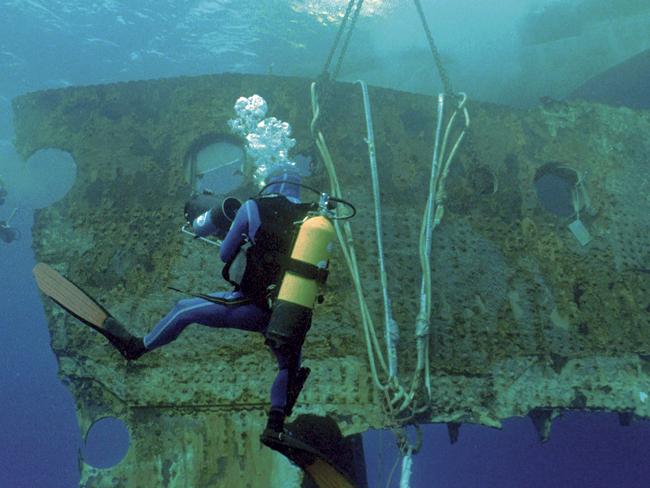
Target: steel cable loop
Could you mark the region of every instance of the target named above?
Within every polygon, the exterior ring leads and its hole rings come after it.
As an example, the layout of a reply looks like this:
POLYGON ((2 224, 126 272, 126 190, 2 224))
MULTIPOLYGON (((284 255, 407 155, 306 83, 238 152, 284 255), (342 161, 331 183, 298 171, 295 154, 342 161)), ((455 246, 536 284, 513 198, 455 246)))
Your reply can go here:
MULTIPOLYGON (((347 221, 341 226, 335 221, 335 225, 345 260, 352 275, 359 304, 373 382, 383 394, 383 409, 385 414, 394 421, 402 425, 415 422, 417 418, 429 410, 429 403, 423 405, 415 398, 424 371, 424 386, 431 401, 431 390, 428 353, 429 317, 431 310, 431 285, 430 278, 427 274, 430 255, 430 233, 439 224, 443 207, 435 196, 443 190, 449 167, 469 125, 469 115, 465 106, 466 96, 461 94, 460 101, 450 119, 441 144, 438 139, 436 146, 440 145, 442 150, 434 150, 432 161, 432 179, 433 187, 423 219, 420 237, 421 260, 423 265, 424 278, 423 301, 416 330, 418 365, 412 379, 410 386, 407 390, 398 377, 390 374, 390 370, 383 356, 363 290, 351 230, 347 221), (462 112, 465 117, 465 125, 446 159, 445 157, 447 142, 454 121, 458 112, 462 112), (383 382, 379 377, 379 367, 388 378, 383 382), (441 159, 444 164, 437 164, 441 159)), ((321 131, 316 128, 316 122, 320 113, 316 83, 311 84, 313 117, 311 127, 318 148, 325 163, 333 195, 340 196, 341 191, 332 159, 321 131)), ((367 140, 370 155, 375 147, 370 134, 367 140)), ((441 110, 439 110, 439 119, 436 131, 439 135, 442 123, 441 110)))
POLYGON ((388 359, 390 378, 397 376, 397 345, 399 341, 399 328, 393 317, 390 297, 388 293, 388 283, 383 246, 382 216, 381 211, 380 192, 374 138, 371 109, 366 83, 358 79, 357 83, 361 86, 366 124, 367 136, 365 140, 368 146, 375 216, 375 225, 378 257, 384 309, 384 330, 388 359))
MULTIPOLYGON (((387 387, 379 379, 375 357, 378 361, 383 373, 386 374, 387 368, 385 361, 381 353, 381 349, 375 332, 375 328, 368 308, 362 288, 351 230, 348 222, 344 222, 342 226, 335 220, 336 232, 344 257, 352 276, 359 303, 373 381, 380 391, 385 391, 387 387)), ((313 116, 312 125, 317 147, 325 164, 330 182, 331 193, 336 196, 340 196, 341 192, 333 163, 323 135, 314 125, 320 111, 316 87, 316 83, 312 83, 311 89, 313 116)))
MULTIPOLYGON (((422 431, 417 423, 421 416, 430 411, 432 395, 429 350, 431 299, 432 287, 430 269, 432 231, 438 226, 444 213, 445 183, 451 163, 469 125, 469 115, 465 104, 467 97, 463 92, 456 97, 429 28, 419 0, 414 0, 426 34, 445 93, 457 101, 457 106, 449 120, 441 143, 440 139, 443 120, 443 95, 439 96, 438 119, 430 179, 429 196, 423 217, 420 235, 420 260, 422 265, 421 304, 416 323, 416 335, 417 365, 408 391, 396 374, 397 366, 396 350, 391 351, 391 334, 386 335, 387 345, 388 365, 383 355, 363 290, 350 226, 348 222, 335 222, 336 233, 353 280, 359 304, 372 380, 383 396, 382 411, 398 426, 415 425, 417 432, 417 442, 412 446, 404 434, 398 440, 403 462, 400 488, 409 487, 412 464, 412 456, 420 450, 422 443, 422 431), (465 116, 465 125, 445 160, 446 147, 455 118, 460 111, 465 116), (416 396, 424 373, 423 386, 428 397, 424 405, 416 396), (380 378, 378 368, 388 377, 384 383, 380 378)), ((311 94, 313 117, 310 124, 310 130, 325 164, 330 181, 331 193, 340 198, 342 194, 332 159, 322 133, 317 126, 320 113, 316 83, 312 83, 311 94)), ((374 176, 373 183, 377 185, 374 139, 367 90, 364 83, 360 82, 364 96, 364 104, 368 134, 366 140, 374 176)), ((331 81, 335 80, 338 75, 364 0, 358 0, 343 46, 339 55, 331 81)), ((327 72, 346 26, 355 0, 350 0, 340 28, 323 69, 322 79, 327 81, 327 72)), ((380 235, 381 218, 377 200, 378 191, 375 187, 376 224, 380 235)), ((390 312, 390 300, 384 297, 387 324, 394 321, 390 312)), ((390 473, 389 484, 399 460, 398 458, 390 473)), ((382 250, 379 244, 380 256, 382 250)))
POLYGON ((320 107, 318 103, 318 96, 316 90, 316 83, 312 83, 311 88, 311 94, 312 110, 313 116, 310 125, 310 131, 313 138, 317 140, 317 133, 316 125, 320 116, 320 107))
POLYGON ((412 424, 416 431, 416 438, 415 443, 412 444, 409 440, 406 434, 405 430, 407 426, 400 426, 400 429, 395 428, 393 429, 397 439, 397 446, 400 451, 403 455, 409 454, 417 454, 421 448, 423 440, 423 436, 421 428, 419 424, 412 424))
MULTIPOLYGON (((450 119, 441 144, 440 139, 443 117, 443 95, 440 95, 435 145, 431 171, 429 196, 423 219, 420 235, 420 256, 423 267, 422 300, 416 327, 418 364, 408 392, 403 386, 397 375, 390 374, 378 342, 373 321, 364 295, 349 222, 343 222, 343 231, 335 220, 336 231, 347 264, 352 275, 360 308, 372 378, 383 396, 382 409, 391 421, 405 429, 407 425, 414 425, 417 431, 417 440, 415 444, 408 442, 405 432, 396 432, 402 459, 400 488, 409 488, 412 471, 413 455, 417 454, 422 444, 422 432, 417 422, 426 412, 430 411, 431 391, 429 364, 429 321, 431 310, 431 281, 430 270, 431 234, 442 218, 443 201, 435 197, 443 192, 449 167, 469 125, 469 114, 465 106, 466 96, 462 93, 460 100, 450 119), (446 159, 445 155, 448 139, 456 116, 461 110, 465 118, 465 125, 446 159), (424 386, 427 390, 428 400, 424 405, 415 397, 421 380, 423 369, 425 369, 424 386), (380 380, 375 357, 388 379, 385 384, 380 380)), ((320 113, 316 85, 312 83, 311 89, 313 117, 311 124, 312 134, 326 166, 333 195, 340 198, 341 191, 334 166, 322 132, 315 127, 320 113)), ((376 164, 374 150, 374 138, 368 97, 365 84, 361 83, 363 92, 368 134, 367 141, 371 163, 376 164)), ((389 477, 390 483, 399 460, 398 456, 389 477)), ((377 222, 380 226, 380 214, 376 213, 377 222)))
MULTIPOLYGON (((335 226, 344 257, 352 276, 359 304, 373 382, 384 395, 384 410, 389 418, 397 420, 413 402, 415 395, 415 384, 411 388, 411 392, 407 391, 396 376, 391 374, 382 353, 376 333, 374 324, 362 288, 360 274, 350 227, 347 222, 341 227, 335 221, 335 226), (387 381, 383 383, 379 376, 378 365, 381 369, 383 374, 388 376, 387 381)), ((342 194, 332 159, 324 139, 322 132, 315 127, 317 118, 320 112, 316 84, 312 83, 311 91, 313 116, 312 123, 317 146, 324 161, 330 181, 331 193, 336 196, 342 194)), ((412 419, 416 412, 414 411, 406 418, 401 418, 402 422, 412 419)), ((369 135, 368 143, 372 141, 373 136, 369 135)), ((372 144, 368 144, 371 150, 372 144)))

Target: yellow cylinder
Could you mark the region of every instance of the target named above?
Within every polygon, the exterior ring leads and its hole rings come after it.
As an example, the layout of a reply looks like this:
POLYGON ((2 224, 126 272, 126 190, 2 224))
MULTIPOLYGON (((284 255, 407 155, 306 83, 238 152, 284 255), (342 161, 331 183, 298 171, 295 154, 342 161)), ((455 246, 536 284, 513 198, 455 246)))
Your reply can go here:
MULTIPOLYGON (((293 248, 291 258, 324 268, 330 255, 330 251, 335 235, 335 229, 330 220, 322 216, 314 216, 302 223, 293 248)), ((318 285, 315 280, 303 277, 291 272, 287 271, 283 277, 279 293, 278 299, 300 305, 312 309, 318 293, 318 285)))

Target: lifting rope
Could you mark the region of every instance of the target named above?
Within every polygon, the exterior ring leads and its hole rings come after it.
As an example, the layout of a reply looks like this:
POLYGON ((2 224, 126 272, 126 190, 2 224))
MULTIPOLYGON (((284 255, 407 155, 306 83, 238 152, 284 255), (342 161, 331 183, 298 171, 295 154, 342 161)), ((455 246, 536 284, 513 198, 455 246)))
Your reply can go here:
POLYGON ((364 139, 368 146, 371 171, 372 184, 375 214, 375 224, 379 263, 380 278, 384 308, 385 336, 387 348, 389 371, 389 378, 391 379, 397 376, 397 345, 399 342, 399 329, 393 317, 391 303, 388 293, 387 272, 386 274, 383 246, 383 236, 381 214, 381 206, 379 190, 379 184, 374 139, 374 133, 369 98, 366 83, 360 80, 356 82, 361 85, 363 97, 366 120, 367 137, 364 139))
MULTIPOLYGON (((350 0, 348 4, 339 28, 332 46, 328 54, 322 70, 320 78, 324 80, 327 79, 334 81, 338 78, 343 60, 347 52, 352 34, 356 25, 364 0, 350 0), (351 15, 352 16, 346 36, 336 62, 334 69, 330 77, 328 72, 333 59, 349 20, 351 15)), ((451 96, 455 94, 454 90, 426 19, 420 0, 413 0, 415 6, 422 24, 433 58, 445 94, 451 96)))
MULTIPOLYGON (((400 481, 400 488, 408 488, 412 469, 412 457, 418 453, 421 448, 423 439, 422 430, 416 423, 414 426, 416 430, 416 439, 415 443, 409 442, 405 428, 394 431, 397 441, 397 446, 400 452, 402 463, 402 467, 400 481)), ((389 488, 396 468, 401 458, 398 455, 392 467, 387 480, 386 488, 389 488)))
POLYGON ((331 81, 335 81, 339 74, 343 59, 347 51, 352 34, 364 0, 350 0, 333 44, 329 52, 321 74, 321 79, 330 79, 331 81), (352 17, 351 23, 347 33, 346 38, 340 52, 334 70, 330 78, 328 71, 344 31, 355 3, 357 2, 356 8, 352 17))
MULTIPOLYGON (((351 228, 348 221, 334 223, 338 240, 348 267, 351 273, 360 309, 372 380, 383 396, 383 407, 389 418, 398 426, 416 422, 418 417, 429 409, 432 397, 429 362, 429 322, 431 311, 431 280, 430 271, 431 233, 440 222, 444 211, 445 182, 449 172, 450 165, 470 123, 469 115, 466 106, 467 95, 460 94, 459 101, 448 122, 444 135, 440 141, 443 119, 444 95, 440 94, 438 102, 438 112, 435 143, 430 180, 429 196, 422 221, 419 245, 422 270, 421 307, 416 319, 416 333, 417 365, 409 389, 404 386, 397 375, 397 359, 395 337, 399 337, 396 323, 393 319, 387 289, 387 278, 385 273, 381 230, 377 234, 382 285, 384 290, 385 334, 388 359, 388 366, 378 340, 375 327, 362 286, 351 228), (458 113, 464 113, 465 124, 445 160, 447 144, 458 113), (424 405, 416 405, 416 394, 423 379, 428 398, 424 405), (387 377, 383 382, 380 375, 387 377)), ((310 127, 318 149, 324 162, 330 182, 331 194, 340 199, 342 194, 331 155, 321 131, 317 127, 320 110, 315 82, 311 84, 313 118, 310 127)), ((366 84, 361 81, 368 134, 366 140, 369 150, 375 205, 375 221, 381 229, 381 209, 378 200, 379 192, 375 149, 369 101, 366 84)), ((401 487, 408 487, 413 450, 403 452, 402 480, 401 487)))
POLYGON ((455 94, 438 50, 436 46, 421 5, 420 0, 413 0, 422 23, 434 60, 440 78, 442 83, 445 94, 450 96, 455 94))
MULTIPOLYGON (((367 135, 365 139, 368 149, 371 171, 379 266, 384 308, 384 334, 387 360, 379 343, 374 322, 363 290, 350 222, 334 221, 337 237, 346 263, 350 271, 358 301, 372 380, 383 397, 382 407, 394 426, 402 459, 401 488, 408 488, 412 464, 412 456, 420 450, 422 435, 417 423, 418 417, 430 409, 432 393, 429 362, 431 302, 432 285, 431 266, 432 232, 440 223, 444 213, 445 185, 451 163, 470 123, 469 113, 466 107, 467 96, 463 93, 455 94, 441 60, 419 0, 413 0, 423 25, 444 90, 438 97, 437 120, 426 206, 423 214, 419 240, 419 254, 422 273, 420 291, 420 306, 415 321, 415 331, 417 358, 416 368, 410 383, 404 383, 399 379, 397 348, 399 341, 399 328, 393 317, 384 258, 379 184, 370 100, 365 82, 358 81, 362 91, 367 135), (451 149, 447 152, 447 146, 458 114, 464 115, 464 122, 451 149), (443 135, 445 97, 450 97, 456 104, 443 135), (403 429, 410 424, 416 426, 418 438, 416 445, 410 445, 403 429), (422 403, 417 394, 423 386, 426 393, 426 401, 422 403)), ((364 0, 350 0, 334 43, 329 53, 320 80, 334 81, 338 75, 364 0), (350 25, 332 75, 328 79, 328 71, 348 21, 350 25)), ((331 195, 342 199, 342 194, 331 155, 322 132, 317 125, 321 115, 316 82, 311 85, 312 118, 310 129, 328 174, 331 195)))
POLYGON ((347 34, 340 54, 334 71, 332 77, 332 81, 336 80, 339 74, 341 67, 343 59, 347 51, 353 31, 360 13, 361 8, 363 4, 363 0, 358 0, 356 8, 352 18, 351 24, 347 34))

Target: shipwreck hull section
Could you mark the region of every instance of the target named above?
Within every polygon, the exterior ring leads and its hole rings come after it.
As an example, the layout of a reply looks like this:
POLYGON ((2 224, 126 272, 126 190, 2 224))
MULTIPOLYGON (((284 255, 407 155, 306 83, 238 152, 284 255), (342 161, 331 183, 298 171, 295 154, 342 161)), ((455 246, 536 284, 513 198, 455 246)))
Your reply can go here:
MULTIPOLYGON (((650 238, 649 113, 582 102, 552 103, 525 111, 471 102, 472 126, 448 176, 444 221, 434 232, 432 269, 434 286, 430 368, 434 396, 428 422, 499 424, 508 417, 531 414, 542 427, 561 409, 599 409, 650 418, 650 238), (576 216, 555 214, 539 188, 541 182, 581 186, 580 217, 592 240, 583 245, 568 227, 576 216)), ((28 94, 14 100, 16 147, 24 158, 45 147, 70 151, 77 164, 77 181, 64 199, 36 214, 33 236, 36 256, 76 282, 140 335, 146 333, 179 297, 168 286, 203 292, 223 289, 216 249, 181 234, 183 204, 192 191, 186 168, 198 141, 229 136, 227 125, 236 98, 258 93, 269 102, 269 114, 291 123, 298 143, 295 152, 317 157, 309 131, 311 112, 309 80, 245 75, 220 75, 61 89, 28 94)), ((153 479, 163 486, 284 486, 300 484, 300 474, 280 456, 259 446, 258 436, 263 427, 275 365, 261 337, 236 331, 191 327, 171 345, 128 364, 96 334, 45 301, 54 352, 58 357, 61 376, 75 396, 82 431, 102 416, 115 415, 128 422, 133 444, 123 463, 107 471, 82 465, 82 486, 145 486, 153 479)), ((414 368, 414 324, 420 279, 417 243, 431 160, 436 101, 430 97, 370 88, 384 213, 390 290, 401 331, 401 373, 407 378, 414 368)), ((325 303, 318 306, 303 356, 312 371, 295 412, 332 416, 345 436, 388 424, 370 377, 365 343, 349 274, 337 250, 333 258, 325 303)), ((366 291, 379 325, 381 308, 362 97, 357 85, 334 84, 321 101, 321 122, 344 190, 360 212, 352 223, 366 291)), ((307 183, 326 189, 326 178, 316 173, 307 183)), ((557 188, 553 198, 567 198, 557 188)))

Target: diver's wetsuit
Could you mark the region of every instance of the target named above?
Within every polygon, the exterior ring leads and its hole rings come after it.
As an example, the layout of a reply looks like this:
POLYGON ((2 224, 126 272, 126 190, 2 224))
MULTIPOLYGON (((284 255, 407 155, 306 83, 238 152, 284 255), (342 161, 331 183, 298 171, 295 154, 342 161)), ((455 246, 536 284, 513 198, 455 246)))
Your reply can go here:
MULTIPOLYGON (((188 325, 194 323, 216 328, 232 328, 248 331, 264 333, 270 320, 271 312, 269 308, 252 303, 239 291, 229 291, 209 294, 213 297, 223 299, 224 303, 214 303, 198 298, 180 300, 170 312, 142 339, 148 351, 158 348, 175 340, 188 325)), ((229 231, 224 240, 220 250, 220 257, 223 262, 229 262, 237 253, 246 240, 255 243, 255 236, 261 224, 258 206, 254 200, 248 200, 238 211, 229 231)), ((287 403, 287 392, 290 372, 296 371, 300 366, 300 351, 289 352, 273 350, 277 360, 279 370, 271 390, 271 409, 283 410, 287 403)), ((292 184, 277 183, 270 186, 267 192, 282 194, 294 203, 299 203, 299 187, 292 184)))

